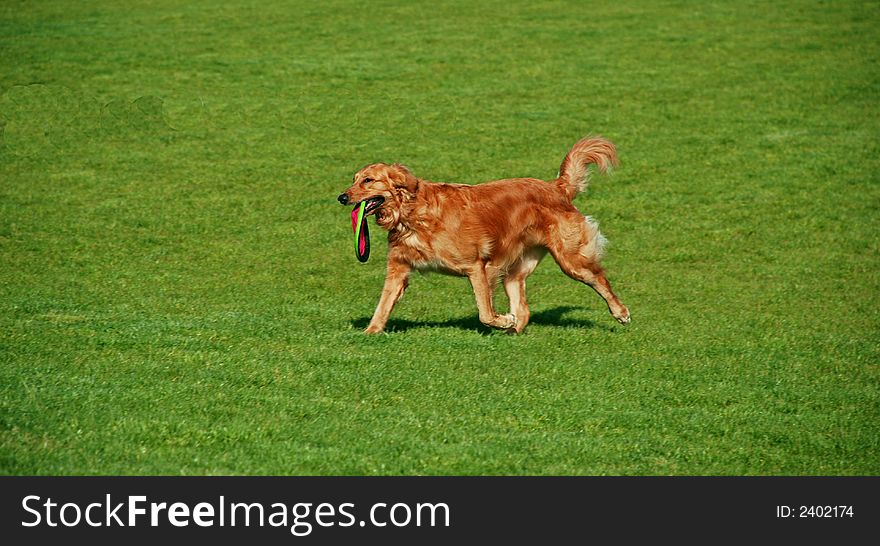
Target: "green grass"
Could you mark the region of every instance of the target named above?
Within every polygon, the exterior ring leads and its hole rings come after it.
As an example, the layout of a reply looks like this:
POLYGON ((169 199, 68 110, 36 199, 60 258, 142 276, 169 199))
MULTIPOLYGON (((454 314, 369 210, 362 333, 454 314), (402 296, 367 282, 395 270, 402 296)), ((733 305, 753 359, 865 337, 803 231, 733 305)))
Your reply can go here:
POLYGON ((0 17, 0 474, 880 474, 880 107, 880 6, 875 2, 437 2, 425 5, 388 1, 376 3, 188 2, 2 2, 0 17), (553 177, 569 146, 585 134, 600 134, 617 143, 623 164, 611 177, 597 177, 575 204, 599 220, 612 243, 606 263, 613 286, 634 315, 630 327, 616 326, 598 295, 565 277, 548 257, 528 282, 534 318, 525 336, 512 337, 481 328, 466 280, 417 274, 382 337, 362 336, 381 289, 387 244, 374 226, 372 261, 363 267, 354 259, 348 212, 334 201, 358 168, 374 160, 400 161, 427 179, 470 183, 511 176, 553 177))

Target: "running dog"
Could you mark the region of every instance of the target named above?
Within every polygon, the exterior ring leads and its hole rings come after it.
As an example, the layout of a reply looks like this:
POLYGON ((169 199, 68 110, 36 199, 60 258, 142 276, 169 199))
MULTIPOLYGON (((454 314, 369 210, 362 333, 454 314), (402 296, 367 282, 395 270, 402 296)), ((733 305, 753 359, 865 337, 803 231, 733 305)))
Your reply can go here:
POLYGON ((413 175, 409 169, 399 164, 374 163, 355 173, 353 185, 337 197, 340 204, 358 207, 364 201, 366 214, 375 215, 378 225, 389 232, 387 275, 378 305, 365 333, 375 334, 383 331, 392 310, 406 288, 412 270, 436 271, 468 278, 472 286, 481 322, 486 325, 520 334, 528 323, 530 315, 525 292, 525 281, 548 251, 566 275, 593 288, 606 302, 612 316, 623 325, 630 322, 630 312, 613 292, 600 263, 606 241, 594 220, 580 213, 571 202, 586 187, 589 165, 594 164, 603 174, 619 162, 614 144, 600 137, 588 137, 577 142, 564 158, 558 178, 548 182, 530 178, 507 179, 473 185, 429 182, 413 175), (497 314, 493 304, 493 288, 500 279, 511 304, 509 314, 497 314))

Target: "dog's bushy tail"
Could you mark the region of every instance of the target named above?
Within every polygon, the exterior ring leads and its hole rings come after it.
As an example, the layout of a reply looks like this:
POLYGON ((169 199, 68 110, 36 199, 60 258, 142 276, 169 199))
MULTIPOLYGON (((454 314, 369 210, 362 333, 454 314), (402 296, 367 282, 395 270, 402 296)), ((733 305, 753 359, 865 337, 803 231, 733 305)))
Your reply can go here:
POLYGON ((575 144, 565 157, 560 167, 559 177, 555 182, 563 191, 570 200, 586 188, 588 181, 588 168, 589 164, 595 164, 600 172, 604 173, 619 164, 615 146, 609 141, 599 136, 583 138, 575 144))

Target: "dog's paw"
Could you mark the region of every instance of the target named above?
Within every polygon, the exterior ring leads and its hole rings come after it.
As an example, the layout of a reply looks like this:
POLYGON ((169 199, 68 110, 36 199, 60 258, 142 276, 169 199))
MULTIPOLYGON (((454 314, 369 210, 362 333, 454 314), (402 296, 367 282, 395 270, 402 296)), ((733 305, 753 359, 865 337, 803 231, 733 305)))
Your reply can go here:
POLYGON ((614 313, 612 313, 615 319, 621 324, 625 325, 631 323, 631 318, 629 310, 624 306, 622 309, 614 313))
POLYGON ((383 332, 383 328, 375 327, 377 326, 370 325, 364 330, 364 334, 371 335, 379 334, 383 332))
POLYGON ((504 315, 498 315, 496 319, 497 324, 498 328, 505 329, 512 329, 516 327, 516 319, 515 315, 511 314, 506 314, 504 315))

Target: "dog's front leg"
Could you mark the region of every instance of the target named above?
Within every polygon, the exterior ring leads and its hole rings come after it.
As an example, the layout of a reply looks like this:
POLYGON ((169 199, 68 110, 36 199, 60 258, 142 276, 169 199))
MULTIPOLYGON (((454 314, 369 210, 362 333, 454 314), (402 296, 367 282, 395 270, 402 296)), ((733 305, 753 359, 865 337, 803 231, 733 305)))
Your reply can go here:
POLYGON ((389 260, 388 262, 386 278, 380 300, 368 327, 364 330, 366 334, 375 334, 383 331, 393 308, 402 295, 408 284, 408 278, 411 271, 411 265, 394 260, 389 260))
POLYGON ((490 279, 486 271, 482 266, 478 266, 468 274, 474 293, 479 313, 479 318, 482 323, 488 326, 503 329, 514 328, 516 325, 516 320, 513 314, 499 315, 495 312, 492 300, 492 292, 494 284, 497 279, 497 273, 490 279))

